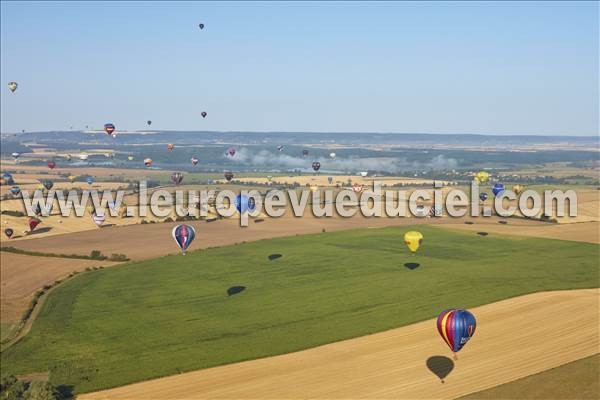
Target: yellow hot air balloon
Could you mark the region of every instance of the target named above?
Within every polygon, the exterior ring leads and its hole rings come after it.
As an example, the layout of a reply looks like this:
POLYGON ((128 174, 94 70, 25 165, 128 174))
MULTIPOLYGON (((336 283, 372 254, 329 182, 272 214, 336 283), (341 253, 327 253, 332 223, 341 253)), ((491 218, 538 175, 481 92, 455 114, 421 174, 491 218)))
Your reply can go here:
POLYGON ((490 177, 490 175, 488 172, 484 171, 480 171, 475 174, 475 181, 476 181, 480 184, 484 184, 488 182, 490 177))
POLYGON ((512 186, 512 191, 517 195, 518 195, 523 192, 524 188, 524 186, 519 184, 512 186))
POLYGON ((129 155, 128 158, 129 161, 133 161, 134 157, 131 155, 129 155))
POLYGON ((75 181, 76 177, 77 176, 70 175, 69 174, 68 179, 72 184, 75 181))
POLYGON ((407 246, 412 253, 414 254, 419 248, 421 244, 423 239, 423 235, 419 232, 415 231, 410 231, 405 233, 404 237, 404 241, 407 246))

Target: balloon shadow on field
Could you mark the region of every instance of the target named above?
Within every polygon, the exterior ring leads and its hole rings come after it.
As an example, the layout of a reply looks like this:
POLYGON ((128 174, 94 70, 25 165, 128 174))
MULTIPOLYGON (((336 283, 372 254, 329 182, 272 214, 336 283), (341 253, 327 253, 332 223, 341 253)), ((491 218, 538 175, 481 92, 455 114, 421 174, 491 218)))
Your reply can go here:
POLYGON ((508 221, 503 220, 499 220, 501 221, 498 221, 498 223, 503 224, 508 224, 508 221))
POLYGON ((28 235, 32 235, 39 234, 43 233, 48 232, 53 228, 49 227, 43 227, 41 228, 35 229, 35 230, 31 232, 31 231, 26 234, 28 235))
POLYGON ((471 225, 472 225, 475 223, 471 221, 465 221, 464 224, 471 225))
POLYGON ((63 385, 65 384, 57 386, 57 390, 61 399, 68 400, 74 399, 75 397, 73 391, 75 386, 71 385, 63 385))
POLYGON ((488 232, 477 232, 477 235, 482 236, 487 236, 488 234, 488 232))
POLYGON ((276 254, 270 254, 268 257, 269 260, 272 261, 282 257, 282 254, 274 253, 276 254))
POLYGON ((228 287, 227 292, 228 296, 232 296, 240 293, 244 291, 247 288, 244 286, 233 286, 229 288, 228 287))
POLYGON ((409 269, 412 270, 413 270, 419 267, 421 265, 418 263, 405 263, 404 266, 409 269))
POLYGON ((443 356, 433 356, 427 359, 426 364, 429 370, 437 376, 441 381, 441 383, 444 383, 444 380, 454 368, 454 362, 450 358, 443 356))

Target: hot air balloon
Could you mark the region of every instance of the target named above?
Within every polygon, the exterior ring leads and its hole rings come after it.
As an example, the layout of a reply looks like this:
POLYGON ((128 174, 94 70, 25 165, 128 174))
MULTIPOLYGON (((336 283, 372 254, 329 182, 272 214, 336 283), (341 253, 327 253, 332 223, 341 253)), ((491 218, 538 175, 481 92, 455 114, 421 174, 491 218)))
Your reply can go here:
POLYGON ((518 195, 523 192, 524 188, 524 186, 519 184, 512 186, 512 191, 517 195, 518 195))
POLYGON ((83 160, 84 161, 88 159, 88 155, 86 154, 80 154, 79 156, 80 160, 83 160))
POLYGON ((95 182, 94 181, 93 177, 89 176, 87 177, 86 178, 86 182, 89 184, 87 185, 91 185, 95 182))
POLYGON ((6 171, 3 175, 3 178, 5 182, 7 185, 11 185, 15 183, 13 177, 11 173, 7 172, 6 171))
POLYGON ((69 175, 67 179, 71 182, 69 183, 73 183, 76 179, 76 177, 77 176, 69 175))
POLYGON ((13 152, 11 155, 16 161, 20 156, 21 154, 17 152, 13 152))
POLYGON ((353 189, 354 192, 358 194, 362 193, 363 189, 363 186, 359 184, 354 184, 352 189, 353 189))
POLYGON ((207 114, 207 112, 203 111, 202 113, 201 111, 201 116, 204 118, 206 118, 207 114))
POLYGON ((497 183, 493 186, 492 191, 496 197, 497 196, 502 192, 506 189, 505 188, 504 185, 500 183, 497 183))
POLYGON ((103 224, 105 220, 105 216, 103 215, 98 215, 95 213, 93 213, 91 217, 94 223, 99 227, 103 224))
POLYGON ((65 157, 67 161, 71 161, 72 160, 72 156, 69 154, 68 153, 65 157))
POLYGON ((439 333, 454 354, 454 358, 457 359, 456 354, 470 339, 474 335, 476 327, 476 319, 469 311, 457 309, 449 309, 442 312, 437 319, 437 328, 439 333))
POLYGON ((134 158, 133 155, 128 155, 128 161, 133 161, 134 158))
POLYGON ((195 231, 193 227, 189 225, 182 224, 177 226, 173 228, 172 232, 172 236, 184 255, 185 255, 187 250, 193 241, 195 237, 195 231))
POLYGON ((41 220, 31 217, 33 218, 29 218, 28 223, 29 228, 30 232, 34 232, 33 231, 41 222, 41 220))
POLYGON ((48 161, 47 164, 48 168, 53 169, 54 169, 56 165, 55 161, 51 160, 52 161, 48 161))
POLYGON ((360 176, 362 177, 366 177, 368 174, 368 172, 366 171, 362 171, 361 173, 360 171, 360 176))
POLYGON ((195 166, 198 164, 199 160, 197 157, 192 157, 191 160, 192 165, 195 166))
POLYGON ((236 198, 236 207, 239 213, 242 214, 246 212, 252 212, 255 208, 256 206, 254 198, 250 197, 246 195, 239 194, 236 198))
POLYGON ((42 209, 39 203, 38 203, 35 208, 34 212, 36 216, 41 216, 42 214, 42 209))
POLYGON ((149 121, 148 119, 147 124, 149 127, 152 123, 152 121, 150 120, 149 121))
POLYGON ((329 184, 332 184, 333 180, 333 177, 332 176, 328 176, 327 179, 329 184))
POLYGON ((177 185, 178 185, 182 182, 183 178, 183 174, 180 172, 173 172, 171 175, 171 180, 177 185))
POLYGON ((283 145, 279 145, 278 144, 277 149, 279 152, 283 152, 284 148, 284 147, 283 145))
POLYGON ((234 157, 236 153, 236 149, 234 147, 230 147, 227 151, 227 153, 230 157, 234 157))
POLYGON ((224 174, 225 179, 229 182, 233 179, 234 175, 232 172, 228 171, 227 170, 224 174))
POLYGON ((271 175, 267 176, 268 183, 269 182, 271 182, 273 178, 273 176, 269 176, 271 175))
POLYGON ((312 167, 315 172, 316 172, 320 169, 321 165, 320 162, 316 161, 312 163, 312 167))
POLYGON ((144 161, 144 165, 147 167, 151 167, 151 166, 153 162, 151 158, 145 158, 144 161))
POLYGON ((14 93, 18 87, 18 83, 13 81, 12 81, 8 83, 8 87, 10 91, 14 93))
POLYGON ((46 190, 50 190, 53 186, 53 181, 49 180, 44 180, 41 182, 44 187, 46 190))
POLYGON ((484 192, 480 193, 479 197, 481 201, 486 201, 488 197, 488 194, 484 192))
POLYGON ((331 159, 335 159, 336 155, 337 154, 333 152, 329 154, 329 156, 331 159))
POLYGON ((415 231, 410 231, 404 234, 404 242, 412 253, 415 254, 416 252, 419 248, 422 243, 423 239, 423 235, 419 232, 415 231))
POLYGON ((198 25, 201 30, 204 29, 204 25, 205 26, 203 23, 199 23, 199 25, 198 25))
POLYGON ((16 197, 17 196, 21 193, 21 190, 19 186, 12 186, 10 190, 11 194, 16 197))
POLYGON ((104 125, 104 130, 108 135, 112 135, 115 130, 115 128, 114 124, 110 123, 108 123, 104 125))
POLYGON ((5 235, 10 239, 14 233, 13 229, 9 228, 6 228, 4 231, 5 235))
POLYGON ((172 143, 168 143, 170 144, 167 144, 167 147, 168 151, 172 151, 174 149, 174 145, 172 143))
POLYGON ((303 157, 305 157, 309 155, 309 151, 310 150, 304 149, 302 152, 303 157))
POLYGON ((475 181, 479 183, 480 184, 484 184, 488 182, 490 177, 490 175, 488 172, 484 171, 480 171, 475 174, 475 181))

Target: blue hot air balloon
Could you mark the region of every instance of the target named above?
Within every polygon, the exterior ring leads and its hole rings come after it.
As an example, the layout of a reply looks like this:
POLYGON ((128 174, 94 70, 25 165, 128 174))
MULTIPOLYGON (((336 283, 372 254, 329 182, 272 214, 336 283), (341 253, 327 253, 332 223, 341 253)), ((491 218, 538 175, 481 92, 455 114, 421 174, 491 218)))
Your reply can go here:
POLYGON ((21 192, 21 190, 19 186, 12 186, 10 190, 11 194, 14 196, 18 196, 21 192))
POLYGON ((486 201, 488 197, 488 194, 484 192, 485 193, 480 193, 479 197, 481 201, 486 201))
POLYGON ((5 181, 7 185, 11 185, 14 184, 14 180, 12 174, 8 172, 5 172, 2 176, 5 181))
POLYGON ((255 208, 256 206, 254 198, 244 195, 239 194, 236 198, 236 207, 239 213, 242 214, 246 212, 252 212, 255 208))
POLYGON ((476 319, 469 311, 457 309, 449 309, 442 312, 437 319, 437 328, 440 335, 447 345, 449 346, 453 353, 459 352, 470 339, 474 335, 476 327, 476 319))
POLYGON ((172 231, 172 236, 184 255, 185 255, 187 250, 195 238, 195 230, 192 226, 183 224, 175 226, 172 231))
POLYGON ((497 183, 493 186, 492 191, 496 197, 497 196, 501 193, 501 192, 505 190, 505 189, 504 185, 500 183, 497 183))
POLYGON ((86 182, 89 184, 87 185, 92 185, 94 183, 94 179, 90 176, 89 175, 86 179, 86 182))

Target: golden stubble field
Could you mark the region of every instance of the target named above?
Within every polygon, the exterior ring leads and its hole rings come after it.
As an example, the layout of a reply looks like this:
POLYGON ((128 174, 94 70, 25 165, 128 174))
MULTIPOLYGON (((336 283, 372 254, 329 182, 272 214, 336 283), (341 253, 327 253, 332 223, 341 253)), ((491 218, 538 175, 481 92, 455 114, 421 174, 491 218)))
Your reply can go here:
POLYGON ((478 321, 478 328, 473 338, 460 353, 444 383, 427 366, 427 360, 432 357, 453 357, 437 333, 435 319, 404 327, 289 354, 212 368, 148 381, 79 396, 81 400, 107 399, 265 399, 451 399, 499 385, 598 353, 600 342, 598 332, 600 321, 598 310, 600 290, 595 289, 538 293, 514 298, 474 308, 478 321))

